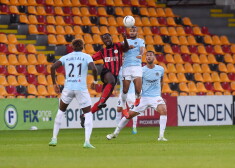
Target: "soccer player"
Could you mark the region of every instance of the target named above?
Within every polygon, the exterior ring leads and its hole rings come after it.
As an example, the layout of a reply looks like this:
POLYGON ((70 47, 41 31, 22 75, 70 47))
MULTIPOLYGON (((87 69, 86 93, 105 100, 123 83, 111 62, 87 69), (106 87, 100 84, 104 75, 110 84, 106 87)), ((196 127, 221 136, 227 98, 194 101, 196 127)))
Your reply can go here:
MULTIPOLYGON (((103 91, 99 101, 94 104, 91 110, 92 113, 94 113, 100 109, 106 107, 105 101, 106 103, 106 101, 112 93, 115 86, 117 82, 117 78, 120 68, 122 65, 122 60, 123 52, 125 52, 129 50, 129 46, 126 38, 126 34, 124 33, 122 34, 124 39, 124 43, 113 43, 112 38, 110 34, 106 33, 107 34, 102 35, 102 40, 106 47, 102 49, 93 55, 92 57, 94 61, 98 60, 103 59, 104 65, 104 66, 101 73, 101 79, 104 84, 103 87, 103 91)), ((97 81, 95 79, 94 84, 97 84, 97 81)))
POLYGON ((166 105, 162 97, 161 96, 161 90, 162 80, 164 73, 164 68, 158 65, 154 65, 155 55, 153 51, 147 51, 146 56, 147 65, 143 67, 143 77, 142 92, 142 96, 140 100, 140 104, 138 106, 134 106, 129 112, 128 115, 124 116, 121 120, 113 133, 106 136, 107 139, 110 140, 117 137, 120 132, 126 125, 130 119, 144 112, 148 107, 152 107, 153 108, 160 113, 160 130, 159 134, 158 141, 167 141, 167 140, 164 136, 164 132, 166 127, 167 117, 167 112, 166 105))
POLYGON ((143 39, 139 38, 137 38, 138 32, 138 30, 136 26, 134 26, 130 28, 129 33, 130 39, 127 40, 129 45, 132 46, 133 46, 133 48, 124 53, 123 73, 123 85, 122 102, 124 105, 126 104, 127 94, 128 91, 130 86, 131 81, 133 81, 135 86, 135 90, 136 96, 135 106, 137 106, 139 103, 141 94, 142 84, 142 69, 141 65, 142 59, 142 55, 144 54, 145 50, 145 43, 143 39))
MULTIPOLYGON (((118 103, 117 108, 117 115, 116 120, 118 124, 120 121, 121 120, 123 107, 122 100, 121 96, 123 88, 122 77, 122 68, 121 66, 118 77, 120 82, 120 91, 118 103)), ((127 94, 127 105, 130 109, 133 105, 134 107, 135 97, 135 90, 133 82, 131 82, 130 87, 127 94)), ((132 134, 137 134, 137 127, 136 129, 137 123, 137 116, 136 116, 132 118, 133 124, 132 134)))
POLYGON ((86 119, 85 122, 85 142, 83 146, 85 148, 96 148, 90 144, 90 137, 92 132, 93 126, 93 116, 91 112, 91 99, 87 87, 87 82, 86 77, 87 79, 88 65, 92 69, 93 73, 94 79, 97 80, 97 70, 95 65, 91 56, 82 52, 84 45, 83 41, 79 39, 72 40, 72 45, 74 52, 68 54, 62 57, 52 65, 51 70, 51 74, 54 87, 56 92, 59 93, 59 88, 56 83, 55 76, 55 71, 58 67, 62 65, 65 67, 66 77, 64 88, 61 95, 59 108, 55 119, 53 132, 53 136, 48 146, 57 146, 57 136, 59 132, 60 127, 62 118, 68 106, 74 97, 76 98, 80 107, 83 111, 86 119))

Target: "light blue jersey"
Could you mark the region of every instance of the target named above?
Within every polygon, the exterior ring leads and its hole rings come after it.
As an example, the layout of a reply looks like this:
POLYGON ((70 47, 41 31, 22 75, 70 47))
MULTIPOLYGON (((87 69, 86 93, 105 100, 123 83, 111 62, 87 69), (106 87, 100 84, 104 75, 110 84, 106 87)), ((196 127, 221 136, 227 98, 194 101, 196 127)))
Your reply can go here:
POLYGON ((91 62, 93 62, 93 60, 91 56, 82 52, 73 52, 64 56, 59 59, 62 63, 65 68, 66 76, 64 88, 68 89, 69 90, 78 90, 82 91, 83 90, 87 90, 87 80, 86 82, 88 68, 88 64, 91 62))
POLYGON ((124 60, 123 67, 125 68, 131 66, 141 66, 141 64, 142 60, 137 58, 136 58, 140 53, 140 49, 141 47, 145 47, 145 43, 143 39, 139 38, 137 38, 133 40, 131 39, 127 39, 129 45, 132 45, 136 48, 131 49, 124 53, 124 60))
MULTIPOLYGON (((122 74, 122 67, 120 67, 119 75, 118 76, 120 83, 120 93, 122 93, 123 89, 123 83, 122 79, 123 81, 122 74)), ((135 94, 135 89, 133 81, 131 81, 129 89, 127 94, 135 94)))
POLYGON ((143 67, 142 90, 142 97, 154 97, 161 96, 161 78, 163 77, 164 73, 164 68, 158 65, 155 65, 155 67, 151 69, 150 69, 146 66, 143 67))

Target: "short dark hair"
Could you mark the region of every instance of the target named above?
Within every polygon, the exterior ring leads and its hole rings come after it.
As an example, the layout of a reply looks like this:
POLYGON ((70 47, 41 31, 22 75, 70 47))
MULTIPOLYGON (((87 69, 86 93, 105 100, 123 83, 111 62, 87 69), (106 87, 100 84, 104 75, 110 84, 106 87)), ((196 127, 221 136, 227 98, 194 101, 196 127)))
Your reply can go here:
POLYGON ((149 50, 145 53, 149 52, 154 54, 155 56, 155 52, 151 50, 149 50))
POLYGON ((100 36, 102 37, 106 35, 107 35, 111 37, 111 34, 110 33, 106 33, 100 36))
POLYGON ((84 47, 84 42, 80 39, 74 39, 72 42, 72 47, 74 50, 75 51, 82 51, 84 47))

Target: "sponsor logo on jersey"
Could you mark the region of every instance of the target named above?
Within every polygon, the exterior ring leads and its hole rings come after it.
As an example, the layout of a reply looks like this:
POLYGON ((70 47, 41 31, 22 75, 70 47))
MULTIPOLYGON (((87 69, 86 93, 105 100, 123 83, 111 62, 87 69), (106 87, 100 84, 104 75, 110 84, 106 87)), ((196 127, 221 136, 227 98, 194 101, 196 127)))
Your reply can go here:
POLYGON ((117 55, 116 57, 107 57, 105 58, 105 62, 117 61, 118 59, 117 55))

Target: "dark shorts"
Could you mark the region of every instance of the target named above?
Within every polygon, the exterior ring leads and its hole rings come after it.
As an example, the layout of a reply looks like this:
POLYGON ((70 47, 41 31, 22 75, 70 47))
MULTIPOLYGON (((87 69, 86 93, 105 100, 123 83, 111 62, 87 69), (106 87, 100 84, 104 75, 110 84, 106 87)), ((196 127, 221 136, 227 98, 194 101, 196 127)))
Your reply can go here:
MULTIPOLYGON (((104 81, 104 77, 106 73, 110 72, 110 70, 109 69, 103 68, 100 75, 101 79, 101 81, 105 84, 107 83, 104 81)), ((115 75, 113 75, 116 81, 117 84, 117 76, 115 75)))

